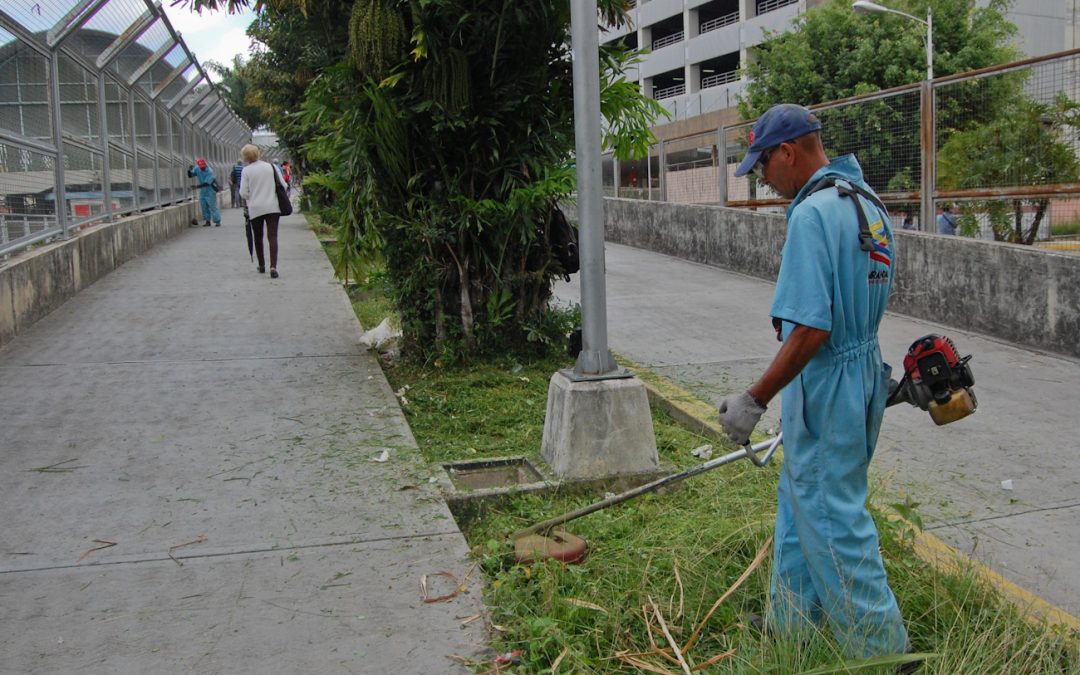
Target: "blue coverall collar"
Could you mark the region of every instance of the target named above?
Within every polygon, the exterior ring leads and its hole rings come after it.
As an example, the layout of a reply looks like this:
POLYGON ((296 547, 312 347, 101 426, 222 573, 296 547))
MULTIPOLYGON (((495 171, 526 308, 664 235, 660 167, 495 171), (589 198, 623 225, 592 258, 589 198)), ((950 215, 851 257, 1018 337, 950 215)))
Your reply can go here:
POLYGON ((800 190, 786 211, 786 215, 789 219, 793 211, 804 199, 809 188, 826 175, 834 175, 853 182, 863 182, 863 176, 861 168, 854 154, 846 154, 834 159, 814 173, 804 186, 800 190))

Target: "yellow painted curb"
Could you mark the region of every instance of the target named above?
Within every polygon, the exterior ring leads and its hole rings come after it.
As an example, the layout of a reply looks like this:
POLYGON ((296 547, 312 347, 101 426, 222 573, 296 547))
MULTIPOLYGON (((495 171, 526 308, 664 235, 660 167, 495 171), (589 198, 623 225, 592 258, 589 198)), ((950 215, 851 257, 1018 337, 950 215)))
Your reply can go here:
MULTIPOLYGON (((1080 633, 1080 619, 1028 591, 966 554, 950 546, 932 534, 919 531, 915 537, 914 550, 919 558, 944 573, 954 573, 970 569, 982 581, 993 587, 1029 621, 1063 626, 1080 633)), ((722 431, 713 421, 717 415, 715 407, 697 398, 691 393, 638 365, 628 364, 620 357, 625 366, 645 384, 650 404, 666 409, 674 420, 695 432, 711 438, 722 438, 722 431)))
POLYGON ((957 572, 968 569, 975 573, 979 579, 997 589, 1005 599, 1016 607, 1026 619, 1064 626, 1074 631, 1080 632, 1080 619, 1028 591, 976 560, 947 544, 930 533, 918 532, 914 542, 914 549, 918 557, 943 572, 957 572))

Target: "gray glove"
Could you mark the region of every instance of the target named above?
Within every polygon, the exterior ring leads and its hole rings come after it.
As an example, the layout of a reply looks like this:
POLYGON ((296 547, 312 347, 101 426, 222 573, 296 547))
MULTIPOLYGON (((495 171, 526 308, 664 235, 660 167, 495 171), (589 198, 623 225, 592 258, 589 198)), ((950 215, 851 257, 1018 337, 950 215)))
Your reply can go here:
POLYGON ((750 435, 767 408, 761 405, 747 392, 743 392, 742 394, 724 399, 719 406, 719 423, 732 441, 739 445, 744 445, 748 443, 750 435))

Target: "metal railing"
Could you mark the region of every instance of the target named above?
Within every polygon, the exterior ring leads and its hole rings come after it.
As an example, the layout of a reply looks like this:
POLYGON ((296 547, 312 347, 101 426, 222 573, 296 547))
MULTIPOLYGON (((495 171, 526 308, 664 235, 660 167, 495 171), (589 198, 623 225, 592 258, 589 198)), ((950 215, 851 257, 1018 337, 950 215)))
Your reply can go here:
POLYGON ((730 71, 707 76, 701 78, 701 89, 709 88, 736 81, 740 78, 738 71, 730 71))
POLYGON ((685 84, 680 84, 658 89, 654 89, 653 98, 658 100, 683 95, 685 92, 686 88, 685 84))
POLYGON ((72 231, 124 215, 191 199, 193 182, 185 173, 197 156, 205 158, 223 186, 240 147, 250 139, 250 129, 234 114, 166 17, 160 6, 151 0, 53 0, 37 3, 4 3, 0 9, 0 265, 7 255, 48 239, 67 237, 72 231))
MULTIPOLYGON (((961 233, 991 239, 1034 241, 1048 239, 1055 227, 1080 222, 1080 113, 1080 50, 1073 50, 921 82, 810 107, 823 123, 823 140, 829 157, 855 153, 866 178, 892 210, 898 228, 908 214, 918 229, 935 233, 938 207, 949 203, 960 217, 961 233)), ((745 153, 753 120, 688 137, 667 140, 652 146, 650 163, 636 174, 650 177, 645 198, 696 203, 717 203, 735 207, 781 209, 787 202, 749 176, 735 178, 734 169, 745 153)), ((620 196, 638 195, 621 189, 620 196)))
POLYGON ((703 34, 729 25, 737 24, 739 21, 739 11, 735 12, 719 17, 700 23, 699 29, 699 33, 703 34))
POLYGON ((678 31, 657 39, 652 42, 652 49, 656 50, 666 46, 680 42, 684 39, 684 31, 678 31))
POLYGON ((799 0, 758 0, 756 4, 756 14, 759 15, 775 10, 788 5, 796 4, 799 0))

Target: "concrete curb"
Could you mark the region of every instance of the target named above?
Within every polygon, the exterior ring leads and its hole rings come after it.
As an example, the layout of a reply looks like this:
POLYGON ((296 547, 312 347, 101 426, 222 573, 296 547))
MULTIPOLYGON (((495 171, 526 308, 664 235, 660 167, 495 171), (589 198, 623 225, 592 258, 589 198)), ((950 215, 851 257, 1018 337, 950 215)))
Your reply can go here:
MULTIPOLYGON (((1080 633, 1080 619, 1019 586, 968 555, 950 546, 929 532, 917 531, 914 543, 914 551, 919 558, 941 572, 954 573, 964 570, 972 570, 981 581, 993 587, 1029 621, 1038 624, 1059 625, 1080 633)), ((645 383, 650 403, 667 411, 675 421, 693 431, 714 439, 723 439, 722 430, 707 418, 716 416, 715 407, 697 398, 693 394, 649 371, 620 357, 619 362, 645 383)))

